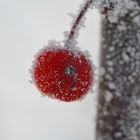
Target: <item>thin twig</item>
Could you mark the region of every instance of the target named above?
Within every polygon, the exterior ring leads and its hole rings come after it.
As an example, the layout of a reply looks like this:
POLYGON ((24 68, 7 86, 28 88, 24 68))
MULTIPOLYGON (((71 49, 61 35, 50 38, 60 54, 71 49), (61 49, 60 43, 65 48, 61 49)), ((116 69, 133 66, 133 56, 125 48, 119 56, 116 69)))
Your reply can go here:
POLYGON ((87 0, 87 1, 82 9, 77 17, 77 18, 74 23, 68 36, 68 38, 65 44, 65 46, 69 48, 69 43, 72 41, 70 40, 74 40, 72 39, 76 36, 74 35, 78 32, 76 32, 79 24, 81 20, 87 11, 91 4, 92 4, 93 0, 87 0))

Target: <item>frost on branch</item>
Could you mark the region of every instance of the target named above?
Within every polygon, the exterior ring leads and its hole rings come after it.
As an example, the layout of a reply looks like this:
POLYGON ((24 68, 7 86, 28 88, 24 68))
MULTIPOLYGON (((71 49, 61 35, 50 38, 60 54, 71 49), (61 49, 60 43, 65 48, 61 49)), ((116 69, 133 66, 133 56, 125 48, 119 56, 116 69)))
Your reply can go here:
POLYGON ((121 20, 132 20, 138 24, 139 24, 140 21, 138 17, 137 19, 138 15, 140 15, 140 6, 138 4, 137 0, 117 0, 117 4, 115 6, 115 10, 112 11, 108 17, 110 21, 110 22, 115 23, 119 22, 121 20))
POLYGON ((98 8, 101 13, 106 15, 107 14, 111 11, 113 11, 117 3, 117 0, 95 0, 94 3, 95 7, 97 7, 97 10, 98 8))
POLYGON ((86 27, 85 26, 84 24, 86 19, 85 15, 87 11, 88 13, 88 9, 93 9, 93 7, 97 7, 102 13, 103 14, 107 14, 108 12, 113 10, 115 6, 116 2, 116 0, 83 0, 83 2, 80 6, 79 11, 78 9, 77 14, 69 13, 69 17, 70 16, 72 17, 71 30, 69 31, 65 31, 64 34, 64 38, 65 36, 64 42, 63 40, 65 46, 74 47, 78 44, 77 39, 79 35, 79 31, 82 27, 86 27))
POLYGON ((117 4, 115 6, 114 10, 107 15, 107 16, 102 18, 102 23, 101 58, 101 62, 99 90, 98 105, 97 128, 97 140, 140 140, 140 21, 140 4, 139 0, 117 0, 117 4))
POLYGON ((80 4, 80 7, 78 11, 77 10, 77 14, 70 13, 68 14, 72 17, 71 30, 69 31, 65 31, 64 34, 65 39, 64 40, 64 45, 70 48, 72 48, 76 46, 78 44, 77 39, 79 35, 79 30, 83 27, 85 27, 84 23, 86 19, 85 14, 86 16, 86 12, 89 11, 87 10, 93 7, 93 0, 83 0, 83 2, 84 3, 80 4))

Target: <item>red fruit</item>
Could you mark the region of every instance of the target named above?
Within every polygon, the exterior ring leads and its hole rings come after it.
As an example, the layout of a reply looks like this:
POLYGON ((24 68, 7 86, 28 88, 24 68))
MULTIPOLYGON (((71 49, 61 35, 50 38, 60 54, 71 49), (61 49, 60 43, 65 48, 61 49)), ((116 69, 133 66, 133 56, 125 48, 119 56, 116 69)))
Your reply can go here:
POLYGON ((85 96, 90 88, 91 88, 93 79, 93 72, 91 64, 87 57, 80 51, 76 52, 76 53, 65 48, 50 48, 41 52, 36 59, 33 71, 33 75, 35 82, 35 84, 40 91, 45 95, 64 101, 68 102, 72 101, 77 100, 85 96))

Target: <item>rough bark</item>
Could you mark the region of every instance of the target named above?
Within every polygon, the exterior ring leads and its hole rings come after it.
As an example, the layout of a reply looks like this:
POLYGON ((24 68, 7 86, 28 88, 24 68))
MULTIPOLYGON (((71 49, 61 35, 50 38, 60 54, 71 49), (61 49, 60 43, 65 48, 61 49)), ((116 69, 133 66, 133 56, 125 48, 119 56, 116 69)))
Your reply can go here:
POLYGON ((101 28, 102 33, 100 67, 100 75, 99 82, 98 99, 97 122, 97 131, 96 140, 140 140, 140 0, 118 0, 119 4, 118 9, 111 15, 106 17, 102 19, 102 30, 101 28))

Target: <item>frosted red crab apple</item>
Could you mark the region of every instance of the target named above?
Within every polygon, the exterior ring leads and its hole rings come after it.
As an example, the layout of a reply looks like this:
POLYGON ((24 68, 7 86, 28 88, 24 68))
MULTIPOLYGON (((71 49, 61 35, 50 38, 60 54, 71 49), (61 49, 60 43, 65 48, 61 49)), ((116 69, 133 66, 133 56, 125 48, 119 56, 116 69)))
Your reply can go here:
POLYGON ((76 37, 76 35, 78 35, 79 28, 81 24, 81 21, 91 4, 92 4, 93 0, 86 0, 88 1, 84 1, 84 4, 77 17, 71 29, 67 38, 65 39, 63 47, 54 45, 49 45, 49 48, 44 49, 35 59, 35 62, 33 70, 33 74, 34 82, 37 87, 43 94, 56 99, 68 102, 80 99, 84 97, 88 92, 91 87, 92 89, 93 79, 93 70, 90 61, 83 52, 77 49, 75 49, 76 47, 73 42, 75 41, 76 37))
POLYGON ((87 93, 90 88, 91 88, 93 79, 93 73, 92 66, 89 59, 81 51, 77 51, 75 52, 65 48, 55 48, 51 47, 53 48, 48 48, 43 50, 36 58, 34 67, 33 72, 35 83, 37 87, 44 95, 48 95, 50 97, 58 99, 64 101, 68 102, 80 99, 84 97, 87 93))

